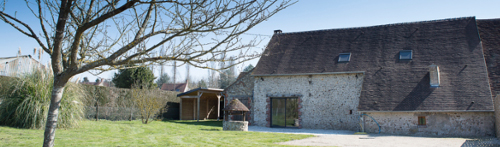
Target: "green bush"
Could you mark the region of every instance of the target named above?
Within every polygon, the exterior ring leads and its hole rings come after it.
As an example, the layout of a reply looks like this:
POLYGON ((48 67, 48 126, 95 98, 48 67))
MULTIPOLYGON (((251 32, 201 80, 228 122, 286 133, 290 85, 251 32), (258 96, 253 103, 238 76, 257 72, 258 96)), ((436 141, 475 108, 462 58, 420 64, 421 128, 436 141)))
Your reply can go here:
MULTIPOLYGON (((50 105, 51 93, 53 85, 53 79, 52 75, 42 71, 36 71, 36 72, 19 77, 21 78, 5 77, 2 78, 10 80, 0 80, 0 97, 2 101, 0 104, 0 125, 4 125, 13 127, 35 129, 40 129, 45 127, 48 111, 50 105)), ((83 114, 83 108, 81 100, 83 93, 82 88, 77 84, 69 82, 66 86, 64 92, 60 105, 58 120, 58 128, 67 128, 76 127, 83 114)))

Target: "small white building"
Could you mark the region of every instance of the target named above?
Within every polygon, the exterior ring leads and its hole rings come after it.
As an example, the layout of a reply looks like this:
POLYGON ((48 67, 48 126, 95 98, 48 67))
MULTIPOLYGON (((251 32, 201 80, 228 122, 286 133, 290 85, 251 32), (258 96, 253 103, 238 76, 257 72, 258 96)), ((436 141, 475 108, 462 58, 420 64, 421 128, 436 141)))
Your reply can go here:
POLYGON ((1 57, 0 60, 0 75, 3 76, 12 76, 10 77, 18 76, 33 72, 36 69, 41 69, 46 70, 46 67, 38 61, 32 58, 31 55, 21 55, 23 56, 7 57, 1 57))

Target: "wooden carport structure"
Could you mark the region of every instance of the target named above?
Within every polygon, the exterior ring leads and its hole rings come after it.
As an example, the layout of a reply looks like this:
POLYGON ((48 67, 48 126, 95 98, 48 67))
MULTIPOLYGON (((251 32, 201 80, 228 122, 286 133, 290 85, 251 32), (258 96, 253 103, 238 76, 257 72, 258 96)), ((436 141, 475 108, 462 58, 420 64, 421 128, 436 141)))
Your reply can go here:
POLYGON ((202 120, 209 119, 219 119, 220 115, 221 105, 221 98, 223 89, 208 88, 197 88, 177 95, 180 99, 180 110, 179 112, 180 120, 195 120, 199 121, 201 118, 202 120))

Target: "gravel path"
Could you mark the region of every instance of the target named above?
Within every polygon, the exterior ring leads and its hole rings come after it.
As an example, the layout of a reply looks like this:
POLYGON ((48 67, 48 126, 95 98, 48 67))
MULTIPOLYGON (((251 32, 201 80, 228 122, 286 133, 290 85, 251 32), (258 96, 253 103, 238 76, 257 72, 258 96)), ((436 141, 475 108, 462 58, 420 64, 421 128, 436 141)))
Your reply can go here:
POLYGON ((467 138, 444 138, 426 137, 404 136, 380 135, 354 135, 355 132, 351 131, 337 130, 326 130, 304 129, 297 129, 271 128, 255 126, 249 126, 249 131, 266 132, 286 133, 301 134, 310 134, 315 135, 315 137, 279 143, 285 145, 314 146, 330 146, 353 147, 371 147, 375 146, 386 147, 462 147, 500 147, 500 141, 494 138, 471 139, 467 138))

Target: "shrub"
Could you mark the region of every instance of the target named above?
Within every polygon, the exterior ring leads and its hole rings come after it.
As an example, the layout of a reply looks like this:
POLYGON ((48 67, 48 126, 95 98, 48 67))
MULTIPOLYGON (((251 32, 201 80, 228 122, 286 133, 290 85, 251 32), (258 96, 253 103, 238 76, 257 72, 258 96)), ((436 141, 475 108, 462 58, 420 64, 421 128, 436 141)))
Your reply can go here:
MULTIPOLYGON (((49 106, 50 106, 51 92, 53 85, 53 76, 47 72, 36 70, 32 73, 24 75, 19 78, 9 77, 9 80, 0 80, 0 96, 2 100, 0 104, 0 125, 4 125, 21 128, 40 129, 45 127, 49 106)), ((66 86, 64 92, 60 105, 58 120, 58 128, 68 128, 75 127, 78 125, 77 121, 81 119, 83 114, 81 99, 83 92, 81 87, 74 83, 69 82, 66 86)))
POLYGON ((110 91, 109 88, 105 87, 90 85, 80 85, 85 91, 85 96, 83 100, 84 102, 82 103, 86 106, 93 106, 95 109, 95 120, 98 121, 99 117, 99 106, 100 106, 104 105, 110 101, 111 100, 107 97, 110 95, 110 91))
POLYGON ((138 86, 135 84, 132 89, 132 98, 134 102, 136 107, 138 110, 143 124, 147 124, 150 118, 156 117, 162 108, 163 109, 166 104, 167 100, 162 95, 160 90, 155 88, 153 88, 143 84, 143 85, 138 86), (142 88, 144 89, 138 89, 140 88, 138 87, 142 88))
MULTIPOLYGON (((132 98, 132 93, 133 89, 116 88, 102 87, 103 86, 86 85, 82 84, 82 87, 85 87, 86 94, 87 98, 83 99, 85 119, 95 119, 97 115, 99 119, 114 120, 133 120, 141 118, 139 110, 136 104, 136 99, 132 98), (96 107, 96 98, 91 96, 95 93, 93 93, 93 88, 97 88, 101 91, 104 91, 104 95, 103 100, 99 99, 99 108, 96 107)), ((180 99, 176 95, 180 92, 158 90, 153 92, 155 92, 163 98, 164 102, 160 102, 157 104, 163 104, 163 108, 157 114, 158 119, 179 119, 179 105, 180 99)), ((142 91, 139 92, 143 93, 142 91)))
POLYGON ((137 83, 141 85, 145 85, 149 87, 157 87, 156 83, 154 83, 154 79, 155 79, 153 71, 150 68, 146 67, 138 67, 136 68, 121 69, 114 75, 113 80, 112 80, 116 87, 123 88, 132 88, 131 86, 137 83))

